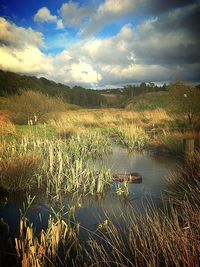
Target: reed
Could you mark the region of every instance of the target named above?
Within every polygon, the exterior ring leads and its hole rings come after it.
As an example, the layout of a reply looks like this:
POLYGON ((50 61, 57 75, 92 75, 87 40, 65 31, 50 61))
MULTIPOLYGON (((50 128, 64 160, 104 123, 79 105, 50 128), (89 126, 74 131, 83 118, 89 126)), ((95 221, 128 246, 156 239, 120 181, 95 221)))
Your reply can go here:
POLYGON ((129 125, 125 125, 121 126, 118 128, 118 132, 117 141, 129 149, 130 151, 135 150, 140 150, 144 149, 147 144, 149 140, 149 138, 148 136, 142 128, 135 125, 136 124, 133 124, 129 125))
POLYGON ((75 258, 81 257, 81 247, 78 241, 77 235, 78 227, 73 228, 63 220, 52 218, 50 215, 48 223, 48 226, 46 230, 42 229, 38 237, 34 232, 33 225, 24 217, 20 218, 20 223, 19 236, 15 240, 15 247, 17 254, 18 261, 22 266, 27 267, 31 266, 35 267, 50 266, 61 266, 64 264, 68 264, 68 262, 71 262, 70 255, 74 253, 75 257, 74 255, 74 262, 78 260, 75 258))
POLYGON ((171 206, 166 213, 161 213, 151 208, 146 210, 145 214, 139 217, 132 213, 127 214, 123 213, 123 230, 113 224, 110 218, 102 223, 103 227, 98 227, 98 233, 104 241, 104 245, 94 238, 90 240, 91 252, 91 266, 153 266, 157 267, 162 266, 175 266, 179 267, 184 266, 199 266, 199 236, 200 214, 198 209, 187 202, 183 205, 176 208, 171 206))
POLYGON ((89 193, 93 194, 102 192, 105 186, 108 185, 111 180, 111 174, 106 170, 97 171, 92 169, 86 161, 90 158, 94 158, 102 156, 106 154, 111 153, 112 149, 110 140, 99 132, 94 132, 84 131, 83 134, 79 134, 72 136, 69 140, 55 139, 51 140, 32 137, 23 137, 13 138, 8 140, 5 138, 1 140, 2 147, 4 148, 0 153, 0 167, 2 176, 0 180, 2 185, 10 190, 17 183, 16 190, 31 187, 33 181, 36 182, 39 188, 44 187, 48 196, 56 196, 57 200, 62 193, 71 192, 78 190, 84 193, 89 193), (32 153, 39 156, 31 156, 32 153), (2 175, 4 171, 6 174, 2 175), (20 157, 16 156, 20 154, 20 157))
POLYGON ((200 151, 196 150, 192 158, 187 159, 187 160, 184 165, 185 166, 180 166, 176 172, 172 172, 167 178, 168 188, 168 190, 173 200, 173 201, 181 203, 181 202, 186 200, 190 202, 195 204, 200 205, 200 201, 199 197, 200 193, 200 151))

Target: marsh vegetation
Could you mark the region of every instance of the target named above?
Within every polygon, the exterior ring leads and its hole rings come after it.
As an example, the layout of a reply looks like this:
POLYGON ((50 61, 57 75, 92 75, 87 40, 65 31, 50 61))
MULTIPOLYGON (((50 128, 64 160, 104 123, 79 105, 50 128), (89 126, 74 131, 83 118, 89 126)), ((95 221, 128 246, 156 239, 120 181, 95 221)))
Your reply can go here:
MULTIPOLYGON (((2 236, 0 243, 0 264, 11 266, 18 264, 24 266, 183 266, 199 266, 200 216, 199 210, 200 198, 200 173, 199 136, 198 132, 199 122, 199 111, 196 105, 191 113, 189 104, 186 111, 181 112, 185 105, 180 108, 180 113, 175 115, 173 110, 154 106, 144 98, 142 103, 138 101, 135 109, 132 100, 127 103, 126 109, 118 108, 102 109, 83 109, 65 104, 63 99, 51 97, 32 91, 27 91, 20 95, 2 98, 3 105, 0 116, 0 188, 1 200, 0 215, 2 219, 0 225, 0 232, 2 236), (138 171, 143 175, 142 184, 115 183, 112 179, 113 172, 121 170, 128 173, 138 171), (195 139, 195 151, 190 159, 184 160, 183 140, 189 138, 195 139), (11 219, 8 215, 7 210, 16 212, 11 219), (11 224, 10 231, 7 224, 11 224), (13 108, 19 112, 14 112, 13 108)), ((186 96, 190 97, 191 87, 186 96)), ((200 93, 195 90, 195 98, 200 93)), ((175 89, 179 90, 180 84, 175 89)))

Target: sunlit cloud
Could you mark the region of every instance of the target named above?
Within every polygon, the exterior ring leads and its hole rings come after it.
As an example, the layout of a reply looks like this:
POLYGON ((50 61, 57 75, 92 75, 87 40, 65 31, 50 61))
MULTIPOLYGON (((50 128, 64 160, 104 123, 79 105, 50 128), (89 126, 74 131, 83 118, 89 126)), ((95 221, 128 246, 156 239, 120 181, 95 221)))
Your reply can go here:
POLYGON ((46 22, 55 22, 57 20, 57 16, 51 14, 51 13, 47 7, 43 7, 41 8, 40 8, 34 16, 34 21, 37 22, 41 23, 46 22))
POLYGON ((21 27, 4 18, 0 18, 0 68, 21 73, 28 73, 46 77, 53 80, 71 85, 78 84, 88 87, 108 86, 147 81, 169 81, 173 79, 181 79, 198 80, 200 64, 200 34, 198 26, 200 22, 200 13, 198 1, 191 1, 190 5, 183 0, 183 7, 179 1, 169 1, 161 6, 159 1, 148 0, 139 1, 126 0, 122 1, 105 0, 96 8, 75 2, 64 3, 56 10, 50 10, 44 7, 39 9, 34 17, 36 27, 21 27), (131 17, 118 26, 118 30, 111 34, 106 36, 96 33, 121 18, 130 17, 131 17), (149 14, 136 24, 133 23, 134 14, 149 14), (41 23, 46 23, 48 31, 42 31, 41 23))

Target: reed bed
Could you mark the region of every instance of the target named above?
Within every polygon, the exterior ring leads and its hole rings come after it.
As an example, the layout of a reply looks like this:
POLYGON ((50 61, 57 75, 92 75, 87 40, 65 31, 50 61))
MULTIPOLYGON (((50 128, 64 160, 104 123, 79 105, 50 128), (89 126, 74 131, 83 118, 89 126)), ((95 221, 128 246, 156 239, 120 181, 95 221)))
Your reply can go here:
POLYGON ((0 153, 0 165, 1 173, 0 184, 10 190, 26 189, 28 184, 29 185, 37 184, 38 188, 45 188, 47 195, 59 197, 62 193, 78 191, 79 190, 84 193, 99 193, 103 191, 105 186, 108 185, 111 180, 111 175, 109 170, 103 170, 98 171, 92 168, 86 161, 90 158, 94 158, 102 156, 111 152, 112 149, 110 140, 99 132, 92 132, 86 131, 82 134, 78 134, 67 140, 57 139, 51 140, 31 137, 13 138, 8 141, 6 138, 1 140, 2 147, 5 147, 0 153), (18 183, 16 187, 14 185, 18 183))
POLYGON ((144 128, 139 127, 134 124, 130 124, 132 125, 124 125, 119 127, 117 133, 117 141, 126 147, 131 151, 134 150, 138 150, 140 151, 145 148, 149 140, 149 138, 148 136, 143 129, 144 128))
MULTIPOLYGON (((73 223, 61 214, 55 215, 54 219, 50 216, 47 229, 40 232, 39 236, 34 233, 33 226, 27 221, 25 217, 21 217, 19 235, 15 240, 15 245, 18 256, 18 261, 24 264, 23 266, 102 266, 139 266, 160 267, 164 266, 189 267, 194 267, 199 266, 200 261, 199 257, 200 251, 199 243, 200 237, 199 226, 200 228, 200 215, 199 206, 187 200, 175 204, 171 200, 164 203, 164 207, 162 211, 150 204, 146 208, 143 214, 137 212, 137 210, 130 208, 125 210, 121 210, 120 225, 117 218, 113 222, 113 217, 105 213, 104 219, 98 224, 95 233, 89 230, 89 239, 81 245, 79 239, 79 230, 82 226, 78 223, 74 221, 73 223)), ((87 229, 83 227, 83 230, 87 231, 87 229)))
POLYGON ((62 266, 69 262, 75 262, 81 259, 81 247, 78 241, 77 237, 79 229, 78 225, 74 227, 67 223, 63 220, 53 218, 50 216, 47 229, 45 230, 42 229, 39 236, 35 235, 34 232, 33 225, 24 217, 20 218, 20 223, 19 236, 15 240, 15 247, 17 255, 17 261, 21 263, 22 266, 27 267, 58 266, 62 266), (73 253, 74 257, 72 260, 69 256, 73 253))
MULTIPOLYGON (((18 263, 25 267, 56 266, 136 266, 141 267, 145 266, 154 267, 164 266, 187 267, 194 267, 199 266, 200 216, 199 208, 200 200, 199 165, 200 153, 196 151, 194 157, 186 163, 186 166, 168 178, 169 190, 169 197, 164 204, 164 211, 159 210, 152 206, 147 207, 143 215, 137 213, 131 207, 127 213, 125 209, 121 211, 120 220, 120 225, 106 214, 103 220, 97 227, 95 232, 89 231, 90 237, 84 247, 80 245, 79 230, 82 226, 75 220, 75 211, 81 207, 82 199, 87 195, 95 195, 100 198, 112 181, 110 170, 104 169, 97 170, 89 164, 88 159, 93 159, 111 153, 112 149, 111 142, 108 136, 94 127, 106 128, 108 133, 115 133, 117 141, 130 150, 143 150, 149 142, 149 137, 144 130, 144 125, 149 125, 149 120, 154 119, 154 123, 159 124, 164 120, 168 121, 172 120, 161 110, 148 113, 125 111, 110 109, 111 110, 77 111, 64 112, 59 119, 54 118, 50 123, 55 127, 60 138, 33 137, 33 135, 11 137, 2 135, 0 139, 0 185, 10 190, 31 189, 34 185, 52 201, 61 206, 64 195, 70 195, 71 201, 65 215, 59 214, 52 209, 54 216, 50 216, 47 228, 36 235, 34 225, 26 219, 25 214, 21 216, 19 234, 15 240, 15 247, 18 263), (88 131, 91 126, 94 131, 88 131)), ((128 194, 128 184, 116 187, 117 194, 126 198, 128 194)), ((162 142, 168 146, 172 143, 163 136, 162 142)), ((175 148, 181 134, 173 134, 175 138, 175 148)))

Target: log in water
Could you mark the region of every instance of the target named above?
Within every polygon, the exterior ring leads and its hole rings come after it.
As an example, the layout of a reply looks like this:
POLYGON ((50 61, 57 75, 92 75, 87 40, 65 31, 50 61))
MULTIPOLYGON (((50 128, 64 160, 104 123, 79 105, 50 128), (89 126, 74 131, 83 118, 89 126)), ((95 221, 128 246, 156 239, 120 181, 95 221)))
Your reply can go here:
POLYGON ((142 177, 139 173, 133 172, 135 173, 119 173, 113 174, 112 179, 114 180, 112 181, 123 182, 137 183, 141 183, 142 181, 142 177))

